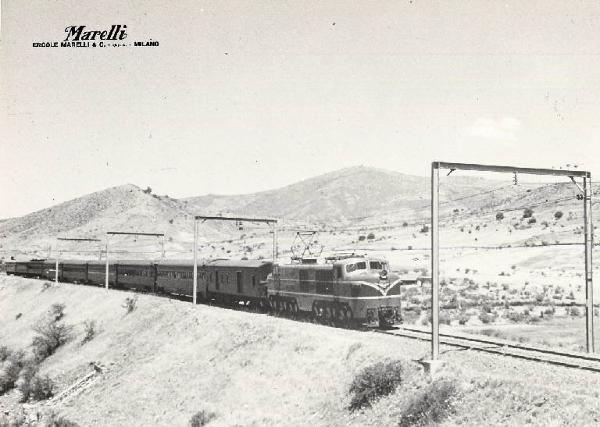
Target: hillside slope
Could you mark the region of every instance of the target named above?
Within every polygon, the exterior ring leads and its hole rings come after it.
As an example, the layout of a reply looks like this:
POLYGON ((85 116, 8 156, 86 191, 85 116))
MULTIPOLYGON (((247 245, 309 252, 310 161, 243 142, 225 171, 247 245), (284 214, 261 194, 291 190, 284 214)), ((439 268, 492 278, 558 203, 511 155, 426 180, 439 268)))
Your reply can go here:
MULTIPOLYGON (((52 407, 80 425, 123 426, 185 426, 192 415, 201 410, 214 412, 217 418, 210 425, 285 425, 294 426, 397 425, 411 398, 428 384, 415 360, 428 357, 429 344, 366 332, 337 329, 255 314, 186 303, 148 295, 140 295, 137 309, 127 315, 121 305, 128 293, 78 285, 62 284, 44 289, 42 281, 0 276, 0 343, 15 349, 28 349, 33 335, 31 327, 54 303, 66 303, 64 322, 76 327, 72 340, 43 362, 41 371, 57 381, 59 393, 90 372, 90 361, 106 368, 88 386, 52 407), (389 358, 401 360, 404 365, 404 385, 393 394, 382 399, 372 408, 353 413, 348 410, 350 384, 359 369, 389 358), (100 326, 98 335, 88 344, 81 344, 85 319, 96 320, 100 326)), ((600 417, 596 391, 600 385, 600 375, 466 351, 445 351, 441 355, 447 365, 441 376, 455 385, 450 412, 438 420, 442 425, 584 425, 600 417), (530 378, 545 379, 533 383, 530 378)), ((0 411, 19 412, 17 390, 0 397, 0 411)), ((35 404, 29 411, 49 409, 45 404, 35 404)))
MULTIPOLYGON (((260 216, 279 217, 280 253, 285 252, 291 246, 295 228, 306 227, 336 231, 341 234, 352 230, 367 234, 372 230, 377 234, 395 228, 400 238, 392 244, 399 247, 421 235, 419 229, 430 220, 430 178, 413 176, 374 168, 359 166, 336 171, 308 179, 282 188, 253 194, 230 196, 211 195, 179 200, 150 193, 130 184, 99 191, 22 217, 0 221, 0 256, 51 257, 61 250, 61 258, 72 256, 91 258, 100 257, 107 231, 133 231, 165 234, 165 249, 168 258, 192 258, 193 218, 195 214, 260 216), (56 237, 99 237, 100 243, 77 244, 64 242, 57 249, 56 237)), ((496 211, 504 211, 511 220, 517 220, 524 207, 531 206, 551 219, 555 211, 560 209, 572 219, 581 215, 581 203, 576 199, 577 189, 572 183, 512 185, 511 181, 495 181, 454 174, 441 180, 440 193, 441 225, 461 228, 476 221, 494 224, 496 211)), ((235 224, 216 221, 200 223, 200 249, 204 257, 271 257, 271 236, 267 227, 247 223, 238 228, 235 224)), ((110 240, 113 256, 120 258, 158 258, 162 255, 160 238, 113 236, 110 240)), ((339 236, 326 242, 329 248, 352 245, 356 237, 347 238, 339 236)), ((493 239, 513 244, 516 234, 505 233, 493 239)), ((535 230, 519 233, 519 242, 531 239, 535 230)))
MULTIPOLYGON (((212 195, 184 199, 198 210, 216 212, 227 210, 243 214, 252 214, 269 215, 294 220, 299 219, 313 221, 337 221, 378 214, 382 212, 404 208, 414 208, 428 202, 430 194, 430 182, 429 178, 404 174, 397 172, 369 167, 357 166, 331 172, 284 187, 268 191, 247 195, 224 196, 212 195)), ((441 191, 442 195, 449 197, 464 195, 465 191, 478 192, 499 184, 494 181, 469 177, 457 177, 451 186, 444 186, 441 191)))

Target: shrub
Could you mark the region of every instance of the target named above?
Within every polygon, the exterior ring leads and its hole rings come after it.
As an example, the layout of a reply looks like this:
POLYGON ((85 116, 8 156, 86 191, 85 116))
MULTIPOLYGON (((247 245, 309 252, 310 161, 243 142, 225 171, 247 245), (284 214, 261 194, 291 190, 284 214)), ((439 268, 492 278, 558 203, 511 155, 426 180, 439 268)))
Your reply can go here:
POLYGON ((454 412, 454 403, 457 398, 458 393, 458 389, 454 381, 447 379, 443 379, 432 382, 415 394, 409 402, 408 406, 402 412, 401 419, 399 423, 399 427, 437 425, 443 421, 448 415, 454 412))
POLYGON ((562 218, 563 217, 563 213, 562 211, 558 211, 554 213, 554 216, 556 220, 558 220, 562 218))
POLYGON ((19 374, 24 364, 24 354, 21 350, 20 351, 12 352, 4 362, 0 371, 0 395, 1 395, 14 388, 19 376, 19 374))
POLYGON ((40 377, 42 376, 35 375, 31 380, 30 387, 30 397, 36 401, 49 399, 54 393, 55 385, 51 378, 47 376, 40 377))
POLYGON ((525 208, 523 212, 523 218, 528 218, 532 217, 533 214, 533 210, 530 208, 525 208))
POLYGON ((11 356, 12 352, 8 347, 3 345, 4 346, 0 346, 0 362, 4 362, 6 360, 11 356))
POLYGON ((581 314, 581 312, 579 308, 575 306, 574 306, 570 308, 570 315, 574 317, 579 317, 581 314))
POLYGON ((485 324, 488 324, 494 321, 495 320, 495 316, 491 314, 484 311, 485 312, 481 312, 479 316, 480 321, 485 324))
POLYGON ((402 381, 403 368, 400 361, 383 361, 367 367, 360 371, 354 379, 350 387, 349 392, 353 395, 351 401, 349 409, 353 411, 365 407, 369 407, 377 398, 391 394, 402 381))
POLYGON ((536 218, 532 217, 530 218, 529 218, 527 222, 529 223, 527 224, 533 224, 537 222, 536 218))
POLYGON ((143 189, 143 193, 147 194, 151 194, 152 192, 152 191, 151 187, 148 186, 144 191, 143 189))
POLYGON ((361 234, 358 238, 358 241, 364 241, 366 238, 366 236, 362 235, 361 234))
POLYGON ((124 302, 123 305, 126 311, 126 314, 128 314, 135 310, 137 306, 137 301, 138 297, 139 296, 135 295, 132 297, 127 297, 124 302))
POLYGON ((464 325, 470 320, 470 316, 465 313, 460 313, 459 317, 458 318, 458 322, 460 325, 464 325))
POLYGON ((53 354, 57 349, 71 338, 72 332, 72 326, 49 319, 41 319, 32 329, 39 334, 34 337, 32 342, 34 357, 39 361, 43 360, 53 354))
POLYGON ((429 231, 429 226, 427 225, 423 225, 421 229, 420 228, 420 233, 428 233, 429 231))
POLYGON ((375 238, 375 237, 374 233, 370 233, 367 235, 367 239, 370 240, 376 239, 375 238))
POLYGON ((50 317, 54 319, 54 321, 58 321, 64 317, 64 310, 66 306, 64 303, 56 303, 51 306, 51 307, 49 311, 50 315, 50 317))
POLYGON ((193 415, 191 419, 190 420, 190 427, 200 427, 206 425, 214 419, 216 418, 216 414, 211 412, 208 412, 204 410, 202 410, 193 415))
POLYGON ((508 319, 513 322, 518 323, 522 322, 525 320, 526 316, 525 314, 520 312, 514 311, 510 311, 507 316, 508 319))
POLYGON ((47 418, 45 422, 45 427, 80 427, 76 422, 71 421, 64 417, 59 415, 52 411, 47 418))
POLYGON ((95 337, 96 333, 96 324, 95 320, 86 320, 84 323, 84 336, 82 340, 82 344, 84 344, 90 341, 95 337))

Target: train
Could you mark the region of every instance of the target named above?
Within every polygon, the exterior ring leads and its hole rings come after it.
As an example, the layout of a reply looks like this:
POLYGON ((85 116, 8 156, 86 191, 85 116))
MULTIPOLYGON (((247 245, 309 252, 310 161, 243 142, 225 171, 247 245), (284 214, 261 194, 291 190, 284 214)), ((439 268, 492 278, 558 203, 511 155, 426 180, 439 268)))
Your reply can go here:
MULTIPOLYGON (((297 318, 301 316, 309 317, 320 323, 348 326, 358 325, 388 327, 401 323, 401 289, 402 281, 398 275, 390 272, 388 262, 382 257, 352 254, 337 254, 321 260, 308 258, 289 264, 280 264, 267 260, 249 260, 215 259, 203 260, 197 263, 197 300, 228 306, 243 306, 297 318)), ((115 288, 193 298, 194 263, 186 260, 136 261, 119 260, 109 264, 108 278, 109 288, 115 288)), ((58 281, 103 286, 106 279, 106 263, 101 261, 63 260, 58 263, 58 281)), ((56 276, 56 260, 46 259, 34 259, 27 261, 8 260, 5 264, 6 274, 54 280, 56 276)))

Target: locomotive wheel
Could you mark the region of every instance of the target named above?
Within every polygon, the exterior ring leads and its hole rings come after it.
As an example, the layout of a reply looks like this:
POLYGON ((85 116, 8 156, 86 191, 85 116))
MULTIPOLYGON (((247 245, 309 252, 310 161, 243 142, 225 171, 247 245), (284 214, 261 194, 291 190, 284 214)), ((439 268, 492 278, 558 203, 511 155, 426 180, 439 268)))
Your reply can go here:
POLYGON ((313 305, 312 312, 312 317, 314 322, 317 323, 322 323, 321 315, 321 311, 320 304, 317 302, 316 301, 313 305))
POLYGON ((346 315, 345 314, 345 307, 342 305, 336 305, 335 308, 335 320, 336 326, 340 326, 340 327, 344 326, 345 322, 346 315))
POLYGON ((352 318, 352 312, 350 308, 350 307, 345 306, 342 308, 343 318, 343 322, 342 324, 344 328, 348 328, 351 326, 352 318))
POLYGON ((297 319, 298 311, 298 306, 296 302, 297 301, 291 301, 287 303, 288 305, 288 312, 291 318, 293 319, 297 319))
POLYGON ((329 305, 328 304, 325 308, 325 319, 325 323, 331 326, 335 326, 335 310, 333 306, 329 305))

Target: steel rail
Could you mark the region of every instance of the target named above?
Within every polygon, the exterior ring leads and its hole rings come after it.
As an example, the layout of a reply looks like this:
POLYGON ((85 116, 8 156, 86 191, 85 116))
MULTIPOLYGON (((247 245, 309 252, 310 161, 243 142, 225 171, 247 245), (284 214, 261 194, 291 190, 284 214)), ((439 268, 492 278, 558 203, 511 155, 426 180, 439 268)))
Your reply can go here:
MULTIPOLYGON (((492 340, 465 337, 453 336, 449 334, 440 334, 441 339, 440 344, 468 349, 520 359, 546 363, 558 366, 580 369, 595 372, 600 372, 600 360, 586 357, 589 355, 584 355, 558 352, 553 350, 540 348, 535 350, 531 349, 521 348, 516 344, 510 346, 506 345, 502 342, 496 342, 492 340), (487 347, 484 345, 492 345, 495 347, 487 347), (581 361, 584 363, 577 363, 581 361)), ((431 341, 431 332, 401 328, 392 331, 386 330, 376 330, 376 332, 397 337, 416 339, 423 341, 431 341)))
MULTIPOLYGON (((478 337, 469 335, 440 333, 440 335, 448 338, 465 340, 479 343, 496 345, 504 347, 514 348, 520 350, 531 351, 560 356, 565 357, 569 357, 592 361, 600 362, 600 354, 590 353, 579 353, 567 351, 560 351, 542 347, 513 342, 505 339, 495 339, 478 337)), ((403 327, 401 328, 413 332, 429 334, 431 332, 421 330, 417 328, 403 327)))

